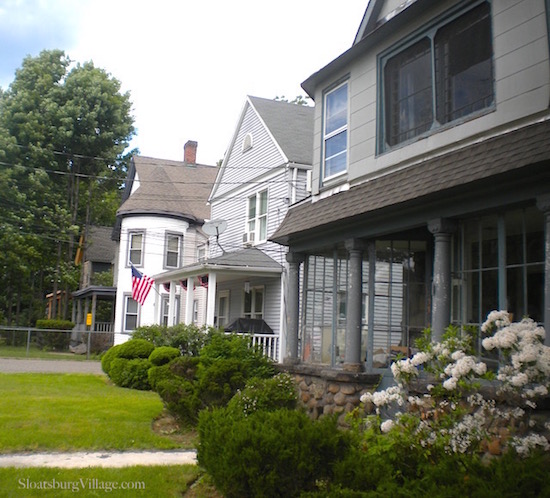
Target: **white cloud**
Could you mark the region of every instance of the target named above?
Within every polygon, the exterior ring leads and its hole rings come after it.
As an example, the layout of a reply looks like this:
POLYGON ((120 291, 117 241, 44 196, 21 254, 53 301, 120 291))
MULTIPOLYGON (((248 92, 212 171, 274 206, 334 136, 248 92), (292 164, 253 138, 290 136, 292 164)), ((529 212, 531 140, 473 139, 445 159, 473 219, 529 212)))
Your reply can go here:
POLYGON ((132 145, 140 148, 142 154, 170 159, 181 159, 186 140, 198 140, 198 161, 212 165, 223 156, 247 95, 269 98, 284 95, 290 99, 305 92, 299 87, 302 81, 350 47, 367 4, 367 0, 348 0, 338 5, 328 0, 277 1, 237 0, 206 0, 202 2, 159 0, 152 2, 125 0, 88 0, 79 2, 43 0, 41 6, 63 4, 63 8, 56 8, 53 15, 60 23, 59 16, 65 15, 71 19, 72 42, 62 47, 72 59, 81 62, 90 60, 120 80, 124 91, 130 91, 138 134, 132 145))

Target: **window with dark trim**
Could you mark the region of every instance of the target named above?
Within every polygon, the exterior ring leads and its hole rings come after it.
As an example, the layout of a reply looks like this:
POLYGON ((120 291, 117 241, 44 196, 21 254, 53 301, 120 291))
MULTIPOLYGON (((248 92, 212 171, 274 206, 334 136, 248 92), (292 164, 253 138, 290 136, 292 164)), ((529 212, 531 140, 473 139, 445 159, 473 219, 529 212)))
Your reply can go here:
POLYGON ((132 264, 135 266, 143 266, 143 256, 144 236, 144 232, 139 232, 129 232, 128 255, 128 265, 132 264))
POLYGON ((167 233, 165 241, 165 267, 170 268, 176 268, 180 266, 180 258, 182 243, 182 234, 167 233))
POLYGON ((490 107, 494 101, 493 52, 490 7, 487 1, 466 12, 433 26, 398 53, 393 52, 382 58, 383 100, 383 130, 382 150, 395 146, 446 124, 490 107))
POLYGON ((130 295, 124 297, 125 301, 124 308, 124 331, 133 331, 138 325, 138 302, 133 299, 130 295))

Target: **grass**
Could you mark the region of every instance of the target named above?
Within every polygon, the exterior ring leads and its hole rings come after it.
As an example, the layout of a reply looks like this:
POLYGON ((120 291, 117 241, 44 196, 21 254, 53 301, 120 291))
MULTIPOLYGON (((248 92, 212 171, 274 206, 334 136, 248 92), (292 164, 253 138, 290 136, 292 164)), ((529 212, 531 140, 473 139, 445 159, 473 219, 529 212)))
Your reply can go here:
MULTIPOLYGON (((195 431, 182 431, 171 417, 167 417, 157 393, 124 389, 114 386, 103 376, 83 374, 27 374, 0 374, 0 453, 11 453, 25 451, 44 451, 111 450, 115 451, 149 449, 194 448, 196 441, 195 431)), ((95 468, 75 469, 53 468, 0 468, 0 497, 54 497, 72 496, 95 497, 99 496, 120 497, 146 496, 153 497, 222 498, 201 468, 195 465, 176 466, 140 466, 120 468, 95 468), (125 486, 135 489, 119 489, 125 486)))
POLYGON ((195 466, 187 465, 185 466, 153 466, 149 467, 139 466, 113 469, 99 468, 73 469, 28 468, 10 468, 0 469, 0 497, 56 497, 77 496, 88 497, 107 496, 111 498, 128 497, 174 497, 191 496, 185 494, 200 475, 200 470, 195 466))
POLYGON ((169 436, 156 434, 152 428, 152 421, 163 413, 163 403, 155 392, 124 389, 114 386, 104 376, 79 374, 0 374, 0 394, 4 402, 0 404, 0 453, 27 451, 116 450, 155 449, 170 449, 178 447, 179 443, 169 436))
MULTIPOLYGON (((67 359, 72 360, 83 361, 87 360, 87 355, 79 355, 68 352, 58 352, 39 349, 36 345, 30 345, 28 353, 26 346, 13 346, 4 344, 0 344, 0 357, 9 358, 31 358, 48 359, 63 360, 67 359)), ((100 358, 95 354, 90 354, 90 360, 100 358)))

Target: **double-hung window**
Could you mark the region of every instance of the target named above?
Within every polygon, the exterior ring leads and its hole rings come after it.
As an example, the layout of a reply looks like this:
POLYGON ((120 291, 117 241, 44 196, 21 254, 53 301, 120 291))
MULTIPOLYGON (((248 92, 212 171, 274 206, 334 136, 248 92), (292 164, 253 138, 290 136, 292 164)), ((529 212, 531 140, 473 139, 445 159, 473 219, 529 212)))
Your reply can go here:
POLYGON ((130 294, 124 297, 125 301, 124 307, 125 311, 124 316, 124 331, 127 332, 133 331, 138 325, 138 302, 133 299, 130 294))
POLYGON ((324 116, 323 139, 323 181, 341 174, 347 170, 348 126, 348 83, 346 82, 325 94, 324 99, 324 116))
POLYGON ((247 211, 247 234, 252 235, 251 240, 258 242, 265 241, 267 238, 267 215, 268 193, 267 189, 262 191, 249 197, 248 196, 247 211))
POLYGON ((128 257, 128 264, 132 264, 135 266, 143 266, 143 256, 144 236, 144 232, 129 232, 128 257))
POLYGON ((180 266, 180 258, 182 243, 182 235, 180 234, 167 233, 165 241, 165 268, 176 268, 180 266))
POLYGON ((494 100, 493 54, 490 7, 489 2, 482 2, 468 11, 455 13, 453 17, 438 22, 413 38, 400 52, 393 51, 381 57, 382 68, 383 116, 381 149, 385 150, 424 134, 456 120, 490 107, 494 100))
POLYGON ((250 289, 250 291, 244 293, 244 304, 243 315, 245 318, 258 319, 263 319, 264 301, 264 287, 255 287, 250 289))

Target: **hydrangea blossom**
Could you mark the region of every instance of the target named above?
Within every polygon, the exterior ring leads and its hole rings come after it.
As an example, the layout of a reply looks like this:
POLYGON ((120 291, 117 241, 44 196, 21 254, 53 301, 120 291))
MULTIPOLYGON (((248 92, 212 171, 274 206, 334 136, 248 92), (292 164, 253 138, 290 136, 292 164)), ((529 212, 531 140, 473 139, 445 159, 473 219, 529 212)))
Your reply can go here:
MULTIPOLYGON (((487 365, 468 353, 468 341, 451 330, 444 342, 427 344, 426 349, 410 358, 394 362, 392 372, 398 385, 379 392, 363 395, 361 402, 371 401, 376 407, 378 424, 382 432, 387 432, 398 423, 412 430, 416 440, 412 445, 419 444, 425 448, 442 445, 448 453, 464 453, 477 450, 483 441, 500 440, 501 444, 514 448, 520 456, 527 455, 536 447, 550 452, 550 442, 541 434, 521 435, 526 428, 536 426, 525 408, 536 408, 536 398, 549 395, 550 389, 550 348, 542 344, 546 332, 529 318, 513 324, 507 311, 496 311, 490 313, 481 331, 494 334, 481 342, 486 350, 499 349, 500 363, 497 378, 504 391, 511 390, 520 396, 509 399, 522 400, 522 406, 508 407, 496 404, 495 400, 486 400, 478 391, 465 400, 462 396, 464 387, 476 388, 474 382, 486 373, 487 365), (428 373, 435 373, 436 386, 429 384, 428 393, 422 397, 406 395, 407 383, 417 376, 422 365, 428 373), (391 404, 407 407, 410 414, 418 414, 416 425, 410 426, 410 418, 397 416, 380 424, 380 408, 391 404)), ((550 422, 545 426, 550 432, 550 422)))

